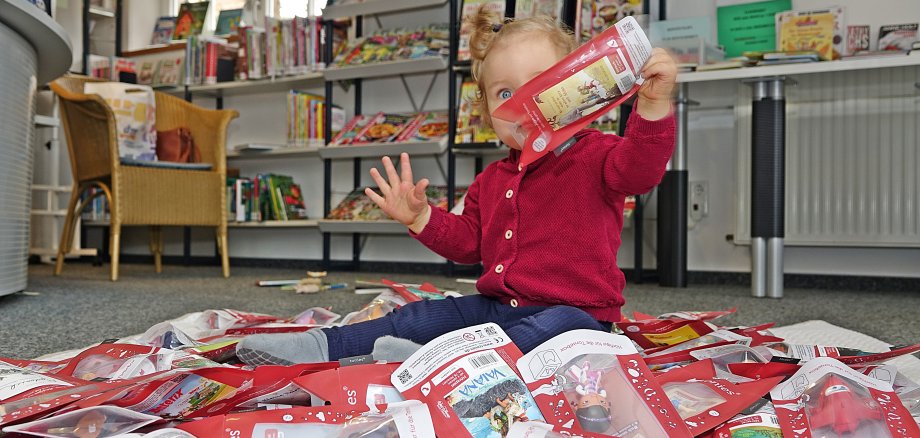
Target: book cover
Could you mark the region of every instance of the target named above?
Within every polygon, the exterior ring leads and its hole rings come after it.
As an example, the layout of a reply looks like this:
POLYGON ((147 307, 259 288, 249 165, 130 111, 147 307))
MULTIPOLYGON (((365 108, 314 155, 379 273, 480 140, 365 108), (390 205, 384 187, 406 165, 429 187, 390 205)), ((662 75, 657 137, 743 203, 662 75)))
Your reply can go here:
POLYGON ((171 41, 174 33, 176 21, 176 17, 166 16, 158 18, 152 35, 151 42, 152 45, 165 44, 169 44, 171 41))
POLYGON ((363 115, 357 115, 349 121, 345 125, 332 139, 329 144, 329 146, 338 146, 350 144, 353 139, 363 130, 367 123, 367 117, 363 115))
POLYGON ((645 0, 582 0, 579 7, 576 11, 575 33, 580 42, 582 43, 596 36, 623 18, 630 16, 637 16, 643 14, 645 0))
POLYGON ((237 32, 241 21, 242 9, 230 9, 226 10, 220 10, 215 32, 216 35, 229 35, 237 32))
MULTIPOLYGON (((351 192, 340 202, 332 209, 326 219, 335 220, 384 220, 391 219, 371 200, 365 194, 363 188, 358 188, 351 192)), ((447 186, 429 186, 426 190, 426 195, 430 204, 443 209, 447 208, 447 186)), ((455 193, 454 206, 458 203, 467 190, 467 187, 455 187, 455 193)), ((374 189, 378 194, 380 190, 374 189)))
POLYGON ((725 57, 732 58, 740 56, 745 52, 767 52, 776 50, 776 37, 775 14, 786 11, 791 9, 791 0, 768 0, 758 2, 721 6, 717 6, 717 27, 718 41, 725 49, 725 57))
POLYGON ((843 8, 838 7, 819 10, 803 11, 787 11, 776 14, 777 43, 776 50, 791 52, 798 51, 816 51, 822 60, 841 59, 844 50, 843 41, 843 8))
POLYGON ((140 63, 137 74, 137 83, 143 85, 152 85, 154 81, 154 76, 156 72, 157 62, 155 61, 144 61, 140 63))
POLYGON ((432 141, 437 141, 445 137, 448 133, 449 123, 449 119, 446 112, 431 112, 420 114, 417 124, 413 125, 411 129, 407 129, 405 133, 401 135, 399 141, 417 141, 421 142, 432 141))
POLYGON ((371 143, 389 142, 394 140, 404 128, 414 115, 387 113, 379 113, 371 119, 360 134, 354 138, 351 144, 353 145, 371 143))
POLYGON ((846 55, 852 55, 864 51, 870 50, 870 27, 867 25, 849 25, 847 28, 847 36, 846 55))
POLYGON ((185 3, 181 4, 176 20, 173 36, 174 40, 185 39, 191 35, 200 35, 202 30, 210 1, 203 1, 196 3, 185 3))
POLYGON ((474 16, 480 7, 485 7, 487 10, 496 12, 501 16, 505 16, 506 5, 504 0, 463 0, 461 12, 461 26, 459 34, 459 40, 457 52, 457 61, 467 61, 471 59, 469 40, 472 30, 471 25, 468 18, 474 16))
POLYGON ((878 45, 878 50, 883 51, 889 50, 896 51, 907 51, 911 50, 912 44, 917 41, 918 31, 918 23, 910 23, 908 24, 886 25, 881 26, 879 30, 878 45))

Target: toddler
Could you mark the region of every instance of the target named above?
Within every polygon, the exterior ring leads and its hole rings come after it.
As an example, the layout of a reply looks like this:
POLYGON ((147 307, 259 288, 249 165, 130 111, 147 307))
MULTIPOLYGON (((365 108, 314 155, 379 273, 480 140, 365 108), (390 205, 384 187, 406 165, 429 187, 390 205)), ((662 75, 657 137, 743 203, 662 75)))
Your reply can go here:
POLYGON ((430 206, 425 195, 428 179, 414 180, 408 155, 401 154, 399 173, 387 156, 382 159, 384 175, 375 168, 369 172, 382 194, 366 188, 366 194, 394 219, 406 225, 411 235, 436 253, 460 264, 482 263, 485 272, 477 282, 478 295, 412 303, 378 319, 347 326, 311 330, 304 333, 249 336, 239 343, 237 352, 242 361, 253 365, 316 362, 372 353, 377 360, 403 361, 421 345, 448 331, 488 322, 497 323, 524 353, 562 332, 578 329, 610 330, 612 323, 620 320, 625 280, 616 263, 626 195, 646 193, 659 183, 675 144, 675 123, 670 100, 676 79, 676 62, 664 51, 656 48, 641 72, 645 79, 623 138, 587 129, 576 134, 576 143, 561 155, 549 154, 526 166, 519 164, 522 149, 513 136, 514 124, 488 116, 521 86, 556 63, 575 48, 574 36, 546 16, 511 21, 481 10, 474 18, 474 29, 470 40, 473 78, 477 81, 484 119, 511 150, 508 157, 491 164, 470 184, 461 216, 430 206))

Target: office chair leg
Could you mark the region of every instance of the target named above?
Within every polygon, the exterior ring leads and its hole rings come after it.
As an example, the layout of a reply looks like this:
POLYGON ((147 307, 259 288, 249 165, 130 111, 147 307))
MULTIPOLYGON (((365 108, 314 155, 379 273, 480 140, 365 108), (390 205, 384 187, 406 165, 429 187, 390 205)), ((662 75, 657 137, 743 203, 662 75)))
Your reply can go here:
POLYGON ((217 227, 217 240, 218 248, 220 252, 223 275, 225 278, 229 278, 230 274, 228 240, 226 227, 217 227))
POLYGON ((78 186, 74 185, 68 205, 67 215, 66 216, 57 254, 54 275, 59 276, 62 272, 65 254, 69 253, 72 247, 73 235, 76 219, 76 209, 80 195, 78 186))
POLYGON ((161 226, 150 226, 150 249, 154 257, 155 271, 158 274, 162 272, 162 256, 163 248, 161 230, 161 226))
POLYGON ((119 273, 120 238, 121 224, 119 223, 112 223, 110 227, 110 246, 111 268, 111 281, 117 281, 119 273))

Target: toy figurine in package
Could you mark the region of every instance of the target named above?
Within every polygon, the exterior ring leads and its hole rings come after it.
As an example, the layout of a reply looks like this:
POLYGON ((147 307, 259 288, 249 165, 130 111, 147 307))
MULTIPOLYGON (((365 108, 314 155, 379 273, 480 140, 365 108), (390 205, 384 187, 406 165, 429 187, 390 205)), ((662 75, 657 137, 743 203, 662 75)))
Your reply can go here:
POLYGON ((521 164, 529 164, 570 139, 581 129, 613 107, 620 104, 637 92, 643 80, 639 75, 640 70, 651 54, 651 45, 634 18, 627 17, 583 45, 548 69, 515 91, 514 95, 495 110, 493 117, 515 124, 513 146, 522 149, 521 164))
POLYGON ((52 417, 18 425, 4 427, 2 431, 10 433, 19 433, 43 437, 51 437, 102 438, 120 436, 161 419, 159 417, 138 413, 127 409, 111 406, 97 406, 56 415, 52 417))
POLYGON ((770 394, 785 437, 801 438, 871 437, 876 438, 895 437, 902 438, 920 436, 920 428, 894 392, 890 384, 861 374, 833 358, 817 358, 807 363, 787 381, 774 388, 770 394))
POLYGON ((552 338, 518 360, 517 366, 548 423, 557 431, 572 435, 587 433, 625 438, 652 437, 692 437, 679 414, 630 341, 623 336, 591 330, 574 330, 552 338))
POLYGON ((392 375, 392 384, 408 399, 418 399, 427 404, 431 411, 437 436, 444 438, 459 437, 490 438, 506 437, 514 423, 545 420, 527 388, 515 371, 514 363, 522 354, 498 325, 489 323, 449 332, 431 341, 407 359, 392 375))

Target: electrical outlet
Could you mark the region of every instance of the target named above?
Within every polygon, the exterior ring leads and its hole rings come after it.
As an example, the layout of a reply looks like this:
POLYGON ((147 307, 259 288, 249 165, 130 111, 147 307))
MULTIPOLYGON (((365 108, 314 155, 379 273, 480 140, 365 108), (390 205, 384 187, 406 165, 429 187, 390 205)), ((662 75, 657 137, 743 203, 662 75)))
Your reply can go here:
POLYGON ((689 201, 688 212, 690 217, 693 221, 698 222, 708 215, 709 207, 709 190, 708 181, 692 181, 689 185, 689 201))

